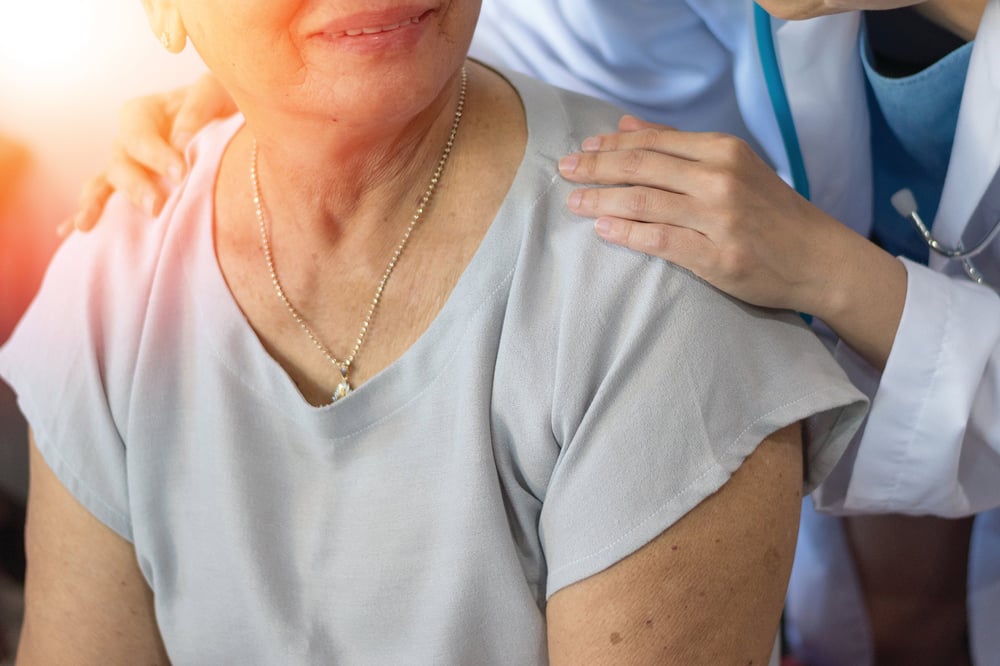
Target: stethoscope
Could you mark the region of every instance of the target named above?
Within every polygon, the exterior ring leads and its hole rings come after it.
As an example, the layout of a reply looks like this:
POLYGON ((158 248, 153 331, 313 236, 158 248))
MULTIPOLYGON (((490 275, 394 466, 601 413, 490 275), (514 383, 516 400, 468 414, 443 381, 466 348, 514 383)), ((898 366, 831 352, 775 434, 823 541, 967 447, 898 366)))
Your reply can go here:
POLYGON ((904 188, 894 194, 891 198, 892 205, 899 214, 912 222, 921 235, 928 247, 937 254, 949 260, 956 260, 960 261, 967 276, 976 283, 990 288, 1000 293, 1000 290, 988 283, 972 261, 973 258, 987 248, 1000 233, 1000 219, 995 223, 985 238, 970 249, 966 250, 961 242, 956 246, 950 246, 941 242, 933 236, 930 230, 923 221, 918 212, 916 201, 911 191, 904 188))
MULTIPOLYGON (((810 199, 810 188, 803 157, 788 99, 781 76, 771 25, 771 16, 759 5, 754 3, 754 24, 764 77, 788 159, 793 187, 803 198, 810 199)), ((918 213, 915 198, 907 188, 892 195, 892 204, 898 213, 911 221, 931 251, 949 260, 960 261, 967 276, 975 282, 1000 293, 1000 287, 989 284, 974 264, 973 258, 985 250, 1000 234, 1000 218, 996 221, 984 238, 968 250, 960 243, 953 247, 936 239, 918 213)))

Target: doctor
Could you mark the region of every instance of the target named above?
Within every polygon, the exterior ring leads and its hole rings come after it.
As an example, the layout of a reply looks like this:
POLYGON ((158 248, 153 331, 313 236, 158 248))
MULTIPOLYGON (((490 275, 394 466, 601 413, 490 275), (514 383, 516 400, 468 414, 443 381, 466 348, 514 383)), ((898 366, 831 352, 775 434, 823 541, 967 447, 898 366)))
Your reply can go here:
MULTIPOLYGON (((961 603, 966 602, 971 663, 991 664, 1000 659, 1000 420, 1000 242, 994 240, 967 265, 929 250, 923 237, 888 202, 898 187, 909 186, 941 249, 975 246, 992 235, 1000 217, 1000 0, 952 1, 921 6, 924 22, 911 13, 892 16, 926 30, 943 26, 960 45, 948 46, 948 34, 938 33, 929 41, 943 52, 923 63, 909 58, 884 15, 839 14, 800 22, 773 20, 756 12, 742 52, 743 61, 758 59, 764 85, 752 75, 736 78, 745 120, 783 173, 816 207, 784 187, 745 147, 731 140, 653 129, 629 118, 623 121, 624 134, 589 141, 584 153, 562 160, 563 175, 581 182, 632 183, 641 187, 582 190, 570 203, 579 213, 597 219, 596 228, 603 238, 680 263, 727 292, 756 304, 790 308, 815 315, 839 337, 836 352, 857 383, 874 394, 871 413, 855 454, 815 497, 820 506, 850 512, 962 515, 980 513, 969 536, 967 522, 911 522, 900 519, 849 519, 843 527, 833 518, 806 512, 788 603, 791 641, 810 663, 871 664, 872 627, 864 621, 866 608, 876 626, 878 663, 964 663, 961 603), (907 589, 893 588, 915 559, 931 555, 951 573, 912 571, 907 589), (965 548, 968 552, 968 596, 957 601, 944 583, 962 583, 965 548), (921 626, 913 596, 926 596, 933 620, 921 626)), ((771 0, 763 4, 778 16, 802 18, 831 12, 823 3, 771 0)))
MULTIPOLYGON (((801 22, 773 19, 748 4, 707 0, 628 4, 555 0, 484 4, 475 53, 568 87, 616 99, 641 115, 688 129, 725 129, 744 141, 713 134, 686 134, 623 118, 621 135, 597 138, 559 164, 564 177, 584 183, 633 184, 631 188, 582 189, 568 203, 607 239, 682 264, 718 287, 750 302, 813 314, 817 331, 838 340, 835 352, 858 384, 874 395, 871 416, 856 449, 815 498, 821 506, 848 512, 933 514, 947 516, 979 514, 975 522, 906 523, 886 518, 895 532, 888 542, 877 533, 885 522, 842 521, 806 512, 788 606, 790 638, 800 654, 815 663, 860 665, 916 655, 931 663, 962 663, 955 659, 988 665, 1000 651, 1000 557, 1000 349, 1000 300, 993 289, 968 280, 961 263, 938 257, 887 202, 898 186, 910 187, 934 237, 947 246, 976 244, 1000 216, 1000 0, 929 0, 917 7, 927 21, 967 44, 948 50, 947 35, 933 33, 942 53, 886 76, 900 44, 883 43, 897 28, 875 30, 882 16, 912 22, 916 15, 870 14, 866 34, 861 13, 829 15, 801 22), (903 596, 942 595, 921 609, 878 585, 889 578, 908 580, 903 596), (968 599, 943 598, 963 581, 968 561, 968 599), (932 576, 906 569, 914 561, 936 563, 932 576), (759 151, 800 194, 793 192, 748 146, 759 151), (937 614, 923 627, 914 614, 929 608, 937 614), (891 550, 912 546, 912 558, 891 550)), ((146 169, 165 173, 183 168, 177 151, 153 135, 173 130, 176 145, 206 118, 227 110, 211 81, 202 81, 195 95, 141 99, 125 116, 125 138, 108 176, 133 199, 154 210, 161 203, 145 178, 146 169)), ((835 13, 820 1, 770 0, 764 6, 777 16, 797 19, 835 13)), ((110 187, 104 176, 90 187, 76 226, 90 227, 110 187)), ((972 260, 989 285, 1000 285, 999 240, 972 260)), ((910 3, 898 0, 840 0, 839 8, 884 8, 910 3)))

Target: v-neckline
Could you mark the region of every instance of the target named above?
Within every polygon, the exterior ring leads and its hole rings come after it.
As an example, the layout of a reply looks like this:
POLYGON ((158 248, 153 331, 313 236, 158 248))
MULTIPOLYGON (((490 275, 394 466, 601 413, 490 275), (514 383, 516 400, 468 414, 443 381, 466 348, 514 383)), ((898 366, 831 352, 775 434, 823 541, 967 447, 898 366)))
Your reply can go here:
MULTIPOLYGON (((437 315, 418 339, 403 354, 355 389, 346 399, 320 406, 312 406, 280 363, 271 356, 242 311, 227 284, 217 258, 214 234, 214 189, 222 154, 244 123, 238 114, 213 131, 222 136, 210 152, 202 153, 191 173, 191 179, 210 179, 213 185, 204 189, 194 206, 196 248, 185 271, 203 320, 218 323, 204 332, 210 345, 222 364, 257 395, 264 404, 279 406, 292 420, 318 419, 339 436, 348 436, 391 414, 418 398, 423 389, 414 393, 412 386, 430 386, 445 369, 477 313, 510 277, 517 257, 521 229, 514 210, 521 204, 509 195, 504 199, 478 247, 437 315)), ((554 133, 558 120, 537 111, 544 85, 521 76, 502 72, 519 96, 524 109, 527 131, 525 150, 510 187, 511 192, 521 191, 533 179, 556 176, 555 157, 538 150, 539 137, 554 133)))

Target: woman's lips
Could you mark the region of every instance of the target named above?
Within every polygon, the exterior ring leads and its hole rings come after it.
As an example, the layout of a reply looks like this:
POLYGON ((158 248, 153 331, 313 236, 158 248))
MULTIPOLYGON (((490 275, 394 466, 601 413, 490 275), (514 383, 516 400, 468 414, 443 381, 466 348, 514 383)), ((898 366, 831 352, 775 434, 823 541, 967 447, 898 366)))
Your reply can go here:
POLYGON ((375 34, 393 31, 405 26, 419 23, 422 17, 416 16, 405 20, 387 25, 368 27, 357 29, 349 29, 342 32, 333 34, 333 38, 342 36, 353 37, 362 35, 375 34))
POLYGON ((368 12, 337 20, 326 26, 320 33, 323 37, 332 38, 353 38, 392 32, 419 24, 425 20, 434 10, 410 7, 378 12, 368 12))

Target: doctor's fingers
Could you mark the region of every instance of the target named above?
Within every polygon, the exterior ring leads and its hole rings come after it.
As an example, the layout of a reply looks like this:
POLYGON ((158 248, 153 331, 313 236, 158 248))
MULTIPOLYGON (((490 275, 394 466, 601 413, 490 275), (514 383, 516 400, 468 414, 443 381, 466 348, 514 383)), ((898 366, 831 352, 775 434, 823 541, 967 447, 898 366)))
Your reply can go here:
POLYGON ((165 202, 166 196, 158 182, 157 175, 132 158, 126 150, 119 142, 115 144, 107 171, 107 180, 112 188, 120 193, 134 205, 151 217, 157 215, 165 202))
MULTIPOLYGON (((617 217, 636 221, 665 223, 692 228, 711 237, 715 242, 743 242, 744 237, 755 232, 763 219, 770 219, 771 208, 767 207, 763 216, 753 210, 751 204, 759 199, 753 172, 747 169, 731 170, 661 155, 646 159, 648 163, 662 160, 670 165, 637 171, 630 181, 646 184, 618 187, 596 187, 575 189, 568 197, 567 205, 575 214, 595 218, 603 216, 617 217)), ((621 168, 616 157, 619 153, 598 154, 588 175, 598 182, 621 182, 619 175, 621 168)))
POLYGON ((668 224, 639 222, 616 217, 600 217, 595 224, 596 232, 608 242, 663 259, 687 269, 709 282, 715 282, 715 267, 719 264, 720 252, 718 247, 706 236, 692 229, 668 224))
POLYGON ((742 206, 748 194, 753 194, 753 184, 762 173, 773 175, 773 170, 757 156, 745 142, 726 135, 686 135, 695 138, 691 145, 700 144, 699 159, 693 159, 646 148, 631 147, 627 149, 576 153, 563 157, 559 162, 559 173, 570 182, 610 185, 634 185, 650 187, 672 192, 690 194, 714 208, 742 206))
POLYGON ((715 168, 704 164, 653 150, 634 148, 628 150, 572 153, 560 159, 558 164, 559 172, 565 179, 576 183, 610 185, 634 185, 652 187, 672 192, 689 193, 703 186, 706 179, 712 176, 715 168))
POLYGON ((597 218, 606 217, 623 219, 644 223, 658 223, 691 228, 704 234, 712 224, 704 213, 704 207, 693 197, 653 187, 637 186, 626 187, 584 188, 574 190, 568 198, 567 205, 572 212, 582 217, 597 218))
POLYGON ((742 165, 749 160, 755 160, 757 156, 747 142, 735 136, 719 132, 694 132, 678 130, 645 122, 630 116, 624 116, 619 124, 621 128, 629 127, 633 129, 589 137, 583 141, 581 148, 585 153, 636 150, 654 151, 693 161, 713 163, 721 167, 742 165))
POLYGON ((89 231, 97 222, 109 197, 114 191, 108 181, 105 173, 101 173, 89 180, 82 189, 77 202, 77 209, 74 214, 59 225, 57 232, 60 237, 65 237, 74 230, 89 231))
POLYGON ((176 162, 184 163, 173 149, 160 138, 167 119, 165 111, 168 102, 165 95, 153 95, 128 101, 121 107, 119 121, 121 136, 115 142, 108 167, 104 172, 90 179, 81 191, 75 213, 58 228, 60 235, 65 235, 73 228, 87 232, 97 223, 108 199, 115 190, 122 192, 128 199, 152 214, 164 199, 152 176, 143 165, 149 165, 152 169, 176 174, 176 162))
MULTIPOLYGON (((119 136, 115 152, 112 158, 113 162, 129 162, 131 166, 141 168, 149 173, 167 177, 176 184, 182 178, 186 167, 181 150, 171 145, 168 141, 174 119, 186 96, 186 89, 179 89, 168 93, 150 95, 128 101, 122 107, 119 117, 119 136)), ((152 177, 147 185, 153 186, 152 177)))

